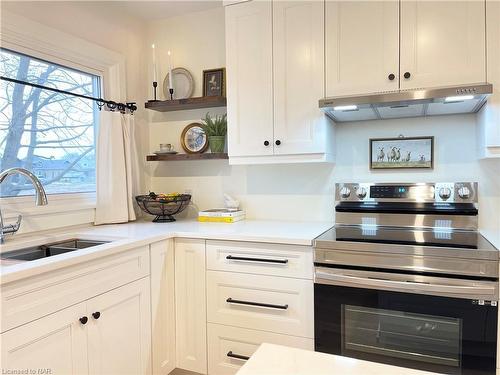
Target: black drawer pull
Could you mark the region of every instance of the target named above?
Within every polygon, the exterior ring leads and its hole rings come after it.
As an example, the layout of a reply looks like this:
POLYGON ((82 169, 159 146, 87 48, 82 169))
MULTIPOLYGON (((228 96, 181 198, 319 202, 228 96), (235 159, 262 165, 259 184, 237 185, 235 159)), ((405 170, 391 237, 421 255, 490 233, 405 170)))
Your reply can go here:
POLYGON ((245 257, 241 257, 229 255, 225 257, 227 258, 225 259, 230 260, 248 261, 259 262, 273 263, 282 264, 286 264, 288 263, 288 259, 273 259, 261 258, 245 257))
POLYGON ((250 357, 242 355, 236 354, 235 354, 231 351, 230 350, 227 354, 227 356, 233 358, 242 360, 246 360, 245 361, 250 359, 250 357))
POLYGON ((263 303, 249 301, 237 300, 231 298, 227 298, 226 301, 228 303, 246 305, 269 308, 285 310, 288 309, 288 304, 283 305, 279 305, 263 303))

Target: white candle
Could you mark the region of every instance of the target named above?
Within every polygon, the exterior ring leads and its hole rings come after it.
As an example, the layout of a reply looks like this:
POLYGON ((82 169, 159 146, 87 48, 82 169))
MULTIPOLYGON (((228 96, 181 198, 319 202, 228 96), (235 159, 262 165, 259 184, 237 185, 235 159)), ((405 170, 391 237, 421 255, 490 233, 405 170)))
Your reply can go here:
POLYGON ((173 81, 172 64, 172 58, 171 53, 172 52, 168 51, 169 69, 169 88, 173 88, 173 81))
POLYGON ((157 74, 156 59, 155 44, 152 44, 152 52, 153 76, 153 82, 157 82, 157 74))

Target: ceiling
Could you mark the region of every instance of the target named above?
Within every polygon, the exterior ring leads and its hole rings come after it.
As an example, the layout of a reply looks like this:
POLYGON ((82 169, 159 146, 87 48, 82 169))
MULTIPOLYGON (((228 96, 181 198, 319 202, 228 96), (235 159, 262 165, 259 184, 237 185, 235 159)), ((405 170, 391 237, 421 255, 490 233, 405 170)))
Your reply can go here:
MULTIPOLYGON (((178 0, 169 0, 143 1, 138 0, 134 1, 106 1, 109 6, 118 8, 134 17, 140 18, 144 20, 154 20, 173 17, 189 13, 197 12, 219 7, 222 7, 222 0, 215 1, 213 0, 200 1, 178 0)), ((99 1, 100 6, 105 2, 99 1)))

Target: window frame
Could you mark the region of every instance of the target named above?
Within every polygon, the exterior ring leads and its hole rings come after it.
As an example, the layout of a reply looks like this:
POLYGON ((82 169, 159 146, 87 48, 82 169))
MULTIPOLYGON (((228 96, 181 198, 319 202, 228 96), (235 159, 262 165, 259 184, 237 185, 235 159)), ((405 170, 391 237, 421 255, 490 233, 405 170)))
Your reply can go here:
MULTIPOLYGON (((54 59, 50 60, 46 58, 31 54, 32 55, 20 51, 7 48, 2 41, 1 48, 13 53, 22 54, 29 57, 41 60, 42 62, 57 64, 65 68, 73 69, 80 72, 97 76, 100 88, 102 94, 104 89, 103 84, 103 72, 95 70, 92 68, 84 68, 84 70, 76 64, 73 66, 67 64, 54 61, 54 59)), ((60 201, 64 200, 73 202, 81 200, 87 206, 90 200, 94 199, 94 206, 95 208, 96 191, 91 192, 65 193, 47 194, 50 199, 56 198, 55 200, 60 201)), ((23 205, 23 203, 28 204, 31 195, 21 195, 23 196, 9 197, 0 197, 0 203, 4 203, 10 206, 13 205, 23 205), (20 199, 25 197, 29 200, 20 199)), ((101 118, 98 119, 97 126, 93 126, 96 133, 95 138, 95 153, 97 150, 97 134, 101 120, 101 118)), ((96 156, 96 171, 97 169, 97 154, 96 156)), ((96 182, 96 190, 97 188, 97 180, 96 182)), ((103 94, 100 96, 104 97, 103 94)))
MULTIPOLYGON (((125 81, 125 59, 123 55, 69 34, 60 31, 13 13, 5 11, 2 17, 2 23, 0 35, 0 46, 6 49, 58 64, 94 75, 99 76, 102 98, 109 97, 116 101, 125 101, 126 94, 125 81)), ((88 192, 84 193, 72 193, 50 194, 48 206, 33 206, 33 196, 8 197, 0 198, 0 203, 5 219, 15 218, 17 215, 30 216, 44 215, 48 213, 79 211, 89 209, 95 209, 96 203, 96 192, 88 192)), ((98 155, 96 155, 96 170, 98 167, 98 155)), ((98 183, 96 179, 96 191, 98 183)), ((102 114, 99 125, 102 119, 102 114)))

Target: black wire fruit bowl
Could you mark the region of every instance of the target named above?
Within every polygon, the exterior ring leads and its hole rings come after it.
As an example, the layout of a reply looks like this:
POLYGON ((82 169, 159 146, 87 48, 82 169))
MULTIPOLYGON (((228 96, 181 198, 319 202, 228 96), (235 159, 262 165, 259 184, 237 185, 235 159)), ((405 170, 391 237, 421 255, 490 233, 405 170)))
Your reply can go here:
POLYGON ((189 204, 191 199, 191 195, 185 194, 158 195, 152 192, 148 195, 142 195, 136 196, 136 202, 143 211, 154 216, 153 222, 160 222, 160 223, 177 221, 173 216, 183 211, 189 204))

